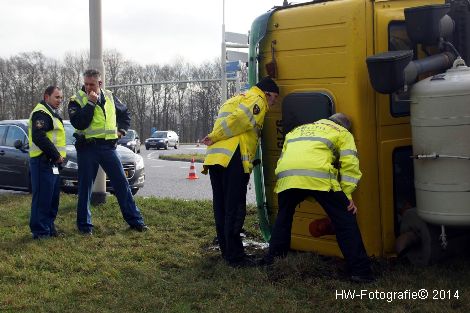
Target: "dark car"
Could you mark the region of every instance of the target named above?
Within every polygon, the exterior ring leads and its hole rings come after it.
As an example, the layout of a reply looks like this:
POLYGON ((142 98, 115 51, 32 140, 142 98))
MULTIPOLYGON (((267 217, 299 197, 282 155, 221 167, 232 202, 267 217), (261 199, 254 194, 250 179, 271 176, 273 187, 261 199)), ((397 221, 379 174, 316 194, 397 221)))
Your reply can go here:
MULTIPOLYGON (((5 120, 0 122, 0 189, 5 189, 25 191, 31 191, 28 145, 28 120, 5 120)), ((67 156, 63 164, 63 168, 60 172, 61 182, 61 189, 65 192, 76 193, 78 185, 77 172, 78 166, 73 134, 75 130, 69 121, 64 121, 64 126, 66 131, 67 147, 67 156)), ((118 145, 117 152, 122 164, 133 194, 143 187, 145 179, 144 162, 142 157, 132 152, 128 149, 118 145)), ((106 186, 107 191, 114 192, 107 179, 106 186)))
POLYGON ((128 148, 129 149, 135 153, 140 153, 140 148, 141 144, 139 135, 138 134, 135 130, 129 129, 126 134, 126 135, 122 137, 118 140, 118 144, 128 148))
POLYGON ((174 149, 177 149, 179 145, 179 136, 173 131, 169 130, 167 131, 155 131, 150 137, 145 140, 145 144, 146 150, 153 148, 161 149, 160 148, 168 149, 168 147, 174 147, 174 149))

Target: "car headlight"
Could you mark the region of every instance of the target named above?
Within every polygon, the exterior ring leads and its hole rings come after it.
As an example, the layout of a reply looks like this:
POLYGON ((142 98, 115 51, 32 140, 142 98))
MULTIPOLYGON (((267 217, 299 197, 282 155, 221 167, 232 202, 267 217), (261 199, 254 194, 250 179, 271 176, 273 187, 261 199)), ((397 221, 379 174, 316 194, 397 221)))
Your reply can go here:
POLYGON ((139 170, 144 168, 144 162, 143 158, 139 155, 136 154, 135 157, 136 155, 136 170, 139 170))
POLYGON ((66 165, 65 163, 64 168, 74 169, 78 169, 78 164, 76 162, 69 160, 67 160, 66 165))

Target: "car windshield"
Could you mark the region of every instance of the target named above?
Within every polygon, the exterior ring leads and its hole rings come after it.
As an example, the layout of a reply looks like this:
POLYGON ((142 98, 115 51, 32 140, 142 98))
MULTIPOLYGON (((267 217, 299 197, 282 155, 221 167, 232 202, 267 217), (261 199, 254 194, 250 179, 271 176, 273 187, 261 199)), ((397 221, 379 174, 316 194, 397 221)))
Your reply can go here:
POLYGON ((75 143, 75 139, 73 136, 73 134, 75 131, 74 127, 70 124, 64 123, 64 127, 66 135, 66 144, 68 145, 72 145, 75 143))
POLYGON ((130 139, 133 140, 134 138, 134 132, 130 130, 126 133, 126 135, 120 138, 130 139))
POLYGON ((154 138, 166 138, 167 136, 167 132, 154 132, 151 137, 154 138))

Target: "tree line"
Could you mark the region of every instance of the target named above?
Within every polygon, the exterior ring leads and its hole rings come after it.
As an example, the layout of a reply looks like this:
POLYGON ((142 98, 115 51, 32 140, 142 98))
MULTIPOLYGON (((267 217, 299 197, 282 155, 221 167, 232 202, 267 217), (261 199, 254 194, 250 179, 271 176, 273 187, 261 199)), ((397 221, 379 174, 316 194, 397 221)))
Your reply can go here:
MULTIPOLYGON (((180 142, 193 142, 204 137, 211 130, 220 106, 221 85, 219 81, 184 84, 178 83, 122 87, 111 89, 120 100, 128 106, 132 116, 131 128, 136 129, 143 139, 150 137, 151 129, 176 131, 180 137, 180 142)), ((67 105, 70 97, 83 86, 83 71, 88 68, 89 58, 88 53, 67 53, 62 60, 50 59, 40 52, 25 52, 6 58, 0 58, 0 119, 28 119, 32 108, 42 99, 45 88, 50 85, 58 85, 63 91, 65 100, 61 108, 63 118, 68 120, 67 105)), ((126 59, 118 51, 110 50, 103 53, 106 86, 112 86, 128 84, 141 84, 154 82, 216 79, 220 78, 220 61, 216 60, 194 65, 178 59, 171 64, 163 64, 141 65, 126 59)), ((228 98, 235 93, 236 87, 234 82, 228 82, 228 98)), ((241 74, 246 77, 246 67, 241 74)))

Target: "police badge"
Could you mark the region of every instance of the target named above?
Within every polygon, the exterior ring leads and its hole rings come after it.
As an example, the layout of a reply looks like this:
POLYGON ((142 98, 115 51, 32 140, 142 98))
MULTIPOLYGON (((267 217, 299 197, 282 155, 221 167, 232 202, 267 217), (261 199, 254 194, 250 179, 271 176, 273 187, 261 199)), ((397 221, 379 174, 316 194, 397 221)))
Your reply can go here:
POLYGON ((35 127, 36 129, 40 129, 44 127, 44 121, 40 119, 35 122, 35 127))
POLYGON ((256 103, 253 108, 253 114, 256 115, 260 113, 260 109, 258 105, 256 103))

